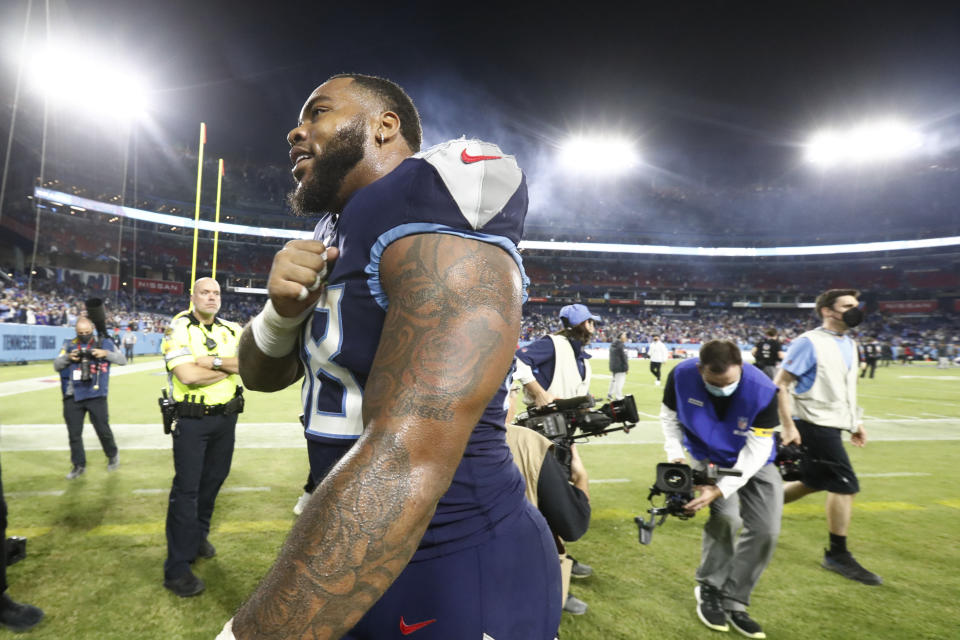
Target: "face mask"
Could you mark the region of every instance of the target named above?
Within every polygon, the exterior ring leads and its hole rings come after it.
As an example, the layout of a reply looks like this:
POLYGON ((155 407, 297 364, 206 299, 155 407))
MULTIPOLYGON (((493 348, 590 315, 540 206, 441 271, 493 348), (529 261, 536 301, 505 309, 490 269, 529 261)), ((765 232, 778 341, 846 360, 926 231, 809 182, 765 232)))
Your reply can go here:
POLYGON ((858 326, 864 320, 864 314, 857 306, 844 312, 841 317, 844 323, 850 328, 858 326))
POLYGON ((710 394, 717 397, 728 397, 732 395, 738 387, 740 381, 738 380, 724 387, 719 387, 711 384, 704 381, 705 387, 710 394))
POLYGON ((93 335, 92 333, 90 334, 77 334, 77 338, 78 342, 82 342, 84 343, 88 342, 92 339, 93 335))

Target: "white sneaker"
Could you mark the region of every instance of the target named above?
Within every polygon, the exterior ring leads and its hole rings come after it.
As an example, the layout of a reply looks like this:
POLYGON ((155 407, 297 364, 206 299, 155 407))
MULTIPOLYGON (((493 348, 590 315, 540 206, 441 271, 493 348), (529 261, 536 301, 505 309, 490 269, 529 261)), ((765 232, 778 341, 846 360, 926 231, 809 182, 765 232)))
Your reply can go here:
POLYGON ((656 380, 654 385, 658 387, 661 386, 661 382, 660 380, 656 380))
POLYGON ((298 516, 302 513, 312 494, 304 492, 298 499, 293 509, 293 513, 298 516))

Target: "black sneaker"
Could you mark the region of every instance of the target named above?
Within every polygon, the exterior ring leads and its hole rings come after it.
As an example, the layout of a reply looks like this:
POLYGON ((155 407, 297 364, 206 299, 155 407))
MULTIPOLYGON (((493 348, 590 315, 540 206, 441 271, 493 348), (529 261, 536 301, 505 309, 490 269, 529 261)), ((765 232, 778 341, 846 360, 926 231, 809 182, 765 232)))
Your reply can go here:
POLYGON ((117 470, 119 467, 119 462, 118 455, 114 455, 108 459, 107 471, 110 472, 117 470))
POLYGON ((873 586, 881 585, 883 581, 881 577, 866 569, 857 562, 850 552, 831 554, 829 550, 826 550, 821 566, 826 569, 833 571, 849 579, 873 586))
POLYGON ((85 470, 85 466, 75 465, 71 470, 65 477, 66 479, 71 480, 75 479, 84 474, 85 470))
POLYGON ((205 559, 213 558, 216 554, 216 549, 207 539, 203 539, 201 543, 198 550, 197 557, 205 559))
POLYGON ((719 590, 711 585, 702 584, 695 587, 695 595, 698 603, 697 610, 698 617, 704 625, 711 629, 725 632, 729 630, 729 626, 727 622, 727 616, 722 605, 722 596, 719 590))
POLYGON ((189 571, 181 577, 174 579, 164 579, 164 587, 171 591, 178 596, 184 598, 198 595, 205 590, 205 585, 202 580, 189 571))
POLYGON ((14 602, 8 595, 4 594, 0 598, 0 625, 8 628, 13 631, 18 632, 29 630, 38 624, 44 616, 44 612, 40 609, 32 605, 14 602))
POLYGON ((728 611, 727 614, 728 619, 734 630, 744 636, 749 638, 760 639, 766 638, 766 634, 762 630, 760 625, 750 618, 746 611, 728 611))

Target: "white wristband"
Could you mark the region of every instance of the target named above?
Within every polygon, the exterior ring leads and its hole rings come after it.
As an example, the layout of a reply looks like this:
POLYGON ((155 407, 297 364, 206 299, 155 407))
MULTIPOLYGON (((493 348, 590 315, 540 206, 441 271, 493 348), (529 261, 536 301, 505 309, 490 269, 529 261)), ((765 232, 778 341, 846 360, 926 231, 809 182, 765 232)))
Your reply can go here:
POLYGON ((274 307, 272 301, 268 300, 263 310, 252 321, 251 326, 255 343, 260 351, 269 357, 278 358, 288 355, 293 348, 299 333, 299 328, 303 321, 314 311, 314 306, 309 307, 297 317, 285 317, 280 315, 274 307))

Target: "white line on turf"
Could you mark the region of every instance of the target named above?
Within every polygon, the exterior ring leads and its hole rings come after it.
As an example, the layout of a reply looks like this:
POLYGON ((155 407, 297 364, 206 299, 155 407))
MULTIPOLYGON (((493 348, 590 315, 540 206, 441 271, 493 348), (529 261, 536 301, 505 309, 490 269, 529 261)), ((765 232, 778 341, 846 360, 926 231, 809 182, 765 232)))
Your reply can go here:
MULTIPOLYGON (((0 397, 56 387, 60 384, 59 374, 53 373, 50 375, 0 383, 0 397)), ((163 360, 144 363, 111 367, 110 376, 122 376, 162 368, 163 360)))
POLYGON ((627 478, 611 478, 609 479, 591 479, 589 484, 596 484, 619 483, 627 483, 632 481, 627 478))
MULTIPOLYGON (((218 493, 238 493, 261 492, 271 492, 271 487, 223 487, 218 493)), ((132 494, 151 495, 169 493, 170 489, 168 488, 147 488, 143 489, 136 489, 132 490, 132 494)))
POLYGON ((883 478, 894 477, 920 477, 931 476, 931 473, 917 472, 887 472, 885 473, 857 473, 859 477, 883 478))
POLYGON ((48 496, 61 496, 66 492, 63 490, 52 490, 48 491, 22 491, 8 492, 4 495, 8 497, 25 497, 48 496))

